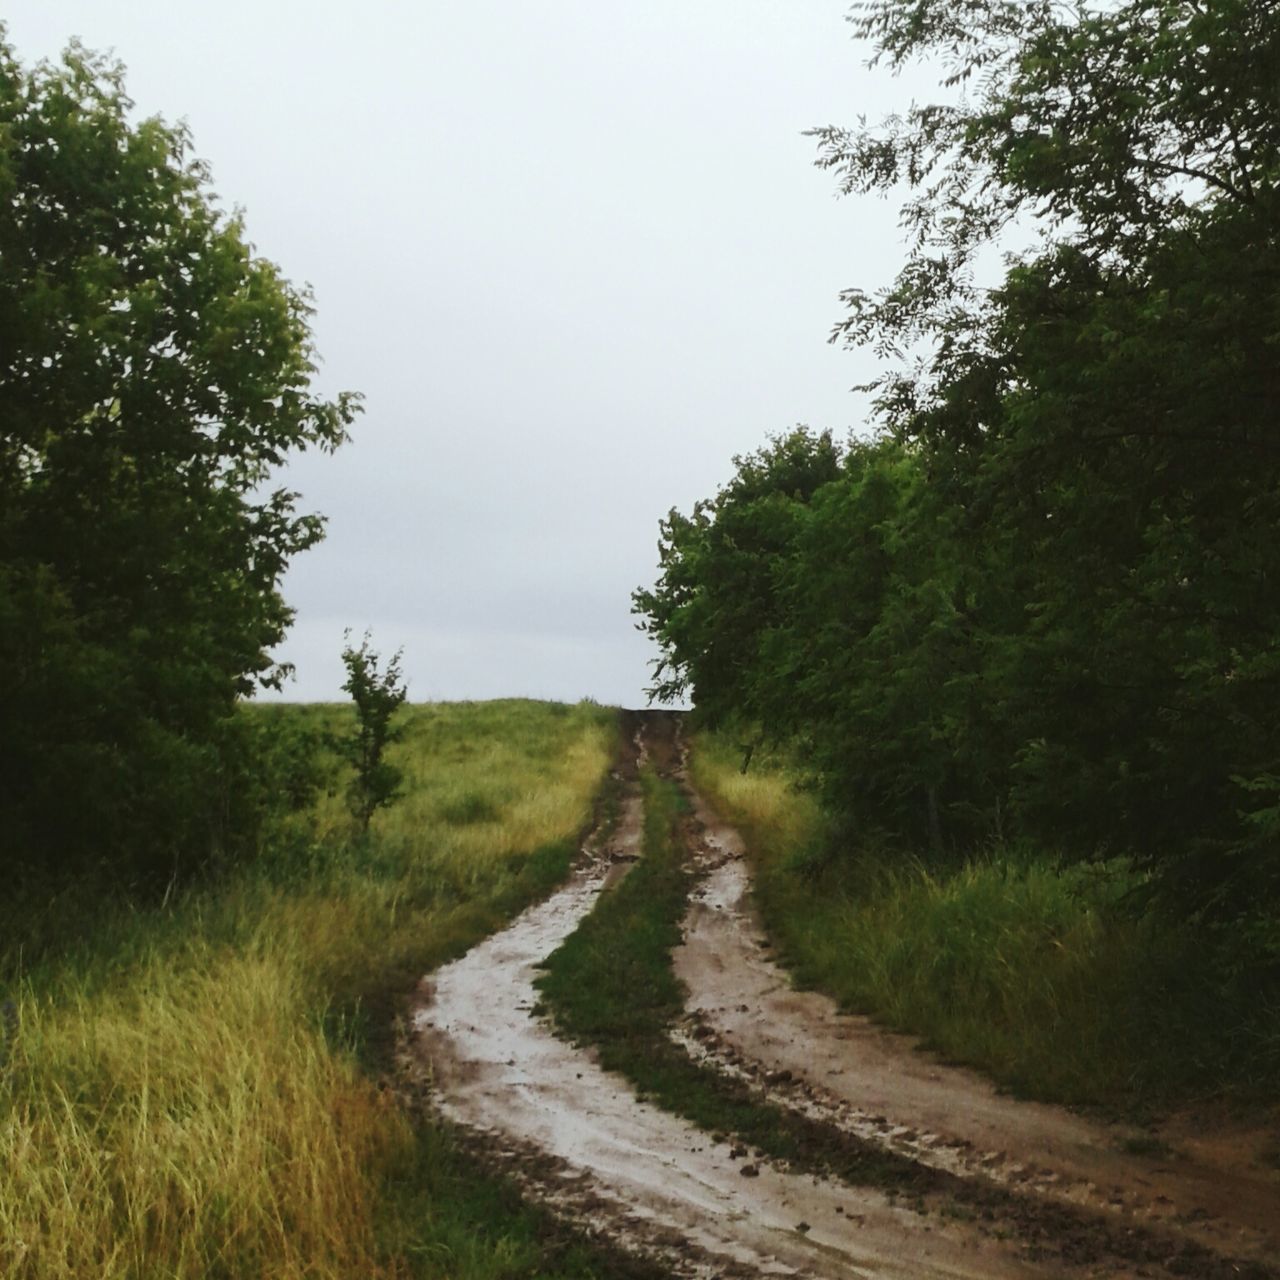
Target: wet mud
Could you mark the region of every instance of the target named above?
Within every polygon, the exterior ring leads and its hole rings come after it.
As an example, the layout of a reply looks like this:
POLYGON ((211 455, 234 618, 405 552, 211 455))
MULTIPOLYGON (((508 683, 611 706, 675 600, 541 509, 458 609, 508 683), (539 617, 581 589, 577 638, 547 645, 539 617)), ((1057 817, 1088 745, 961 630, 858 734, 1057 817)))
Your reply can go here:
POLYGON ((1217 1141, 1187 1133, 1187 1121, 1167 1126, 1168 1137, 1005 1096, 977 1073, 943 1063, 908 1037, 888 1032, 865 1018, 841 1013, 833 1001, 819 993, 795 990, 771 953, 750 899, 749 873, 740 837, 691 791, 707 874, 693 896, 674 967, 688 990, 688 1019, 681 1036, 692 1053, 755 1085, 763 1092, 929 1167, 1096 1213, 1130 1229, 1186 1240, 1225 1259, 1253 1261, 1262 1275, 1280 1260, 1280 1175, 1257 1159, 1248 1142, 1217 1141))
MULTIPOLYGON (((584 1213, 610 1237, 666 1256, 673 1274, 912 1278, 949 1277, 983 1280, 1060 1274, 1028 1263, 1015 1249, 957 1222, 922 1217, 879 1191, 850 1188, 783 1170, 637 1099, 627 1083, 599 1068, 589 1052, 560 1041, 535 1013, 537 968, 586 914, 610 877, 639 853, 644 815, 638 790, 629 778, 617 824, 608 841, 590 852, 564 889, 423 983, 413 1016, 414 1052, 429 1071, 435 1103, 447 1117, 508 1152, 531 1191, 568 1212, 584 1213)), ((659 760, 671 745, 652 724, 640 722, 638 753, 651 748, 659 760)))
MULTIPOLYGON (((601 1070, 590 1051, 562 1042, 538 1012, 538 967, 642 852, 643 810, 636 770, 646 757, 664 773, 684 779, 677 717, 635 713, 629 722, 631 746, 617 774, 618 808, 610 830, 589 840, 575 873, 561 890, 454 963, 423 980, 414 1004, 408 1053, 412 1067, 427 1083, 433 1104, 493 1158, 505 1161, 528 1193, 614 1243, 657 1258, 671 1275, 954 1278, 1238 1274, 1231 1266, 1198 1268, 1205 1253, 1179 1255, 1185 1265, 1165 1265, 1177 1251, 1107 1250, 1105 1229, 1083 1250, 1046 1239, 1045 1217, 1023 1233, 1003 1198, 933 1195, 915 1203, 871 1187, 854 1187, 776 1166, 730 1138, 723 1142, 638 1098, 624 1079, 601 1070)), ((1116 1134, 1070 1114, 1004 1099, 974 1075, 937 1064, 903 1040, 840 1013, 820 997, 791 990, 785 974, 768 959, 751 905, 741 843, 693 793, 690 837, 707 873, 693 899, 676 965, 690 992, 688 1023, 678 1032, 690 1051, 832 1127, 899 1152, 957 1185, 1007 1186, 1138 1223, 1181 1226, 1225 1256, 1266 1258, 1277 1222, 1257 1200, 1235 1216, 1218 1215, 1224 1193, 1199 1195, 1200 1177, 1115 1155, 1116 1134)))

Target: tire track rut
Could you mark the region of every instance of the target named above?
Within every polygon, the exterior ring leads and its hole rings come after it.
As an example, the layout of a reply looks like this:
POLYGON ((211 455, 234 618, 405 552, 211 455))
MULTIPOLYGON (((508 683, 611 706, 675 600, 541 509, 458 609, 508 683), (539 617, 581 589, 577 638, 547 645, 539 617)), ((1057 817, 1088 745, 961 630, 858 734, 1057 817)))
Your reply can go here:
MULTIPOLYGON (((421 985, 413 1014, 412 1058, 429 1077, 435 1106, 510 1163, 528 1192, 614 1241, 660 1258, 673 1275, 956 1278, 1155 1275, 1128 1252, 1047 1247, 1042 1223, 1030 1245, 1000 1198, 960 1208, 944 1195, 912 1207, 877 1189, 827 1181, 743 1155, 733 1139, 722 1141, 638 1099, 625 1081, 600 1069, 590 1052, 558 1040, 536 1013, 538 967, 642 851, 643 808, 636 779, 639 764, 650 755, 661 771, 684 777, 677 718, 668 713, 635 713, 633 744, 619 775, 623 793, 618 823, 606 838, 589 842, 577 871, 560 891, 421 985)), ((760 958, 759 930, 747 901, 740 843, 690 790, 698 821, 692 825, 710 872, 690 910, 687 938, 676 959, 690 992, 689 1048, 754 1081, 791 1082, 788 1098, 832 1126, 912 1155, 921 1164, 967 1180, 991 1179, 990 1149, 907 1120, 874 1124, 865 1107, 829 1087, 830 1062, 849 1047, 843 1023, 785 1006, 786 978, 760 958)))
POLYGON ((707 874, 693 896, 673 966, 688 992, 686 1025, 675 1033, 692 1053, 790 1106, 936 1170, 1006 1188, 1019 1196, 1089 1210, 1131 1232, 1136 1229, 1199 1246, 1217 1258, 1186 1259, 1193 1273, 1274 1275, 1280 1252, 1280 1176, 1246 1160, 1226 1144, 1200 1144, 1190 1138, 1148 1157, 1124 1149, 1150 1136, 1125 1125, 1103 1123, 1058 1107, 1013 1099, 975 1072, 942 1063, 910 1038, 889 1032, 863 1017, 845 1014, 826 995, 793 989, 789 975, 775 963, 750 897, 750 879, 741 838, 686 781, 707 874))

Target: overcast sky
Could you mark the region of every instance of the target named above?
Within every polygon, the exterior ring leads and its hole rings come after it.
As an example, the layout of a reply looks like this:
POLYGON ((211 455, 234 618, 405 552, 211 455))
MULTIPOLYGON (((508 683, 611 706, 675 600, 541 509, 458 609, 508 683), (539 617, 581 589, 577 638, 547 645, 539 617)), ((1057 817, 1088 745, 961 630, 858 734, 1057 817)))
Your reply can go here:
POLYGON ((302 457, 285 479, 329 519, 327 541, 294 561, 284 587, 298 618, 281 655, 298 668, 285 696, 306 701, 340 697, 342 631, 370 627, 379 650, 402 647, 413 700, 516 695, 642 705, 652 651, 630 617, 630 591, 654 580, 658 518, 711 493, 731 475, 733 457, 800 421, 842 433, 865 427, 865 401, 848 390, 874 369, 871 357, 827 345, 841 287, 885 284, 904 254, 893 204, 837 199, 802 130, 905 106, 913 84, 868 69, 838 0, 368 0, 362 5, 314 0, 7 0, 8 37, 25 62, 57 54, 71 35, 120 56, 140 113, 187 119, 224 203, 244 208, 249 238, 295 282, 314 286, 321 387, 363 391, 367 404, 351 444, 333 456, 302 457))

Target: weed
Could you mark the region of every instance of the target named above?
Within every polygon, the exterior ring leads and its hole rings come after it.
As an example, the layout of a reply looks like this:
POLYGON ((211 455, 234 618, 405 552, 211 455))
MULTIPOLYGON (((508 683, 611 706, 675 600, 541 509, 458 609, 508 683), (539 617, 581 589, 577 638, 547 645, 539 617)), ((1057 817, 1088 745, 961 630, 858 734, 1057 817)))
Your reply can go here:
POLYGON ((13 1053, 19 1032, 20 1018, 16 1002, 11 998, 5 1000, 0 1007, 0 1070, 6 1066, 13 1053))

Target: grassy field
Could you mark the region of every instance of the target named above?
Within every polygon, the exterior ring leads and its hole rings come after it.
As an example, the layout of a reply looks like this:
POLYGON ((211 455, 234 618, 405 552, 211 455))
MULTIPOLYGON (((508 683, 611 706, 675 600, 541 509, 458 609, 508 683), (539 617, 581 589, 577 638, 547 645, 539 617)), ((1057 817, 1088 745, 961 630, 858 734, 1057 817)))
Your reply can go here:
POLYGON ((1214 1095, 1273 1101, 1280 1083, 1280 982, 1232 966, 1229 948, 1211 961, 1205 948, 1155 917, 1139 918, 1123 903, 1136 878, 1123 864, 1066 867, 1006 850, 945 868, 849 848, 826 857, 822 819, 811 796, 795 790, 784 761, 756 758, 744 776, 740 748, 725 737, 702 733, 695 742, 693 778, 719 811, 742 828, 757 864, 757 899, 769 930, 800 983, 827 991, 849 1009, 870 1013, 890 1026, 921 1035, 946 1057, 980 1067, 1020 1093, 1048 1100, 1095 1104, 1132 1114, 1214 1095))
MULTIPOLYGON (((279 833, 256 865, 146 912, 68 895, 43 912, 12 905, 4 928, 3 991, 16 1001, 19 1027, 0 1070, 0 1275, 34 1279, 326 1277, 605 1275, 609 1261, 563 1236, 460 1154, 448 1133, 407 1113, 377 1081, 379 1038, 400 993, 423 971, 458 953, 565 874, 615 746, 614 715, 597 707, 511 702, 408 707, 398 761, 409 773, 405 800, 375 817, 369 840, 354 839, 341 796, 341 779, 305 821, 279 833)), ((260 708, 249 713, 339 727, 349 713, 342 708, 260 708)))

